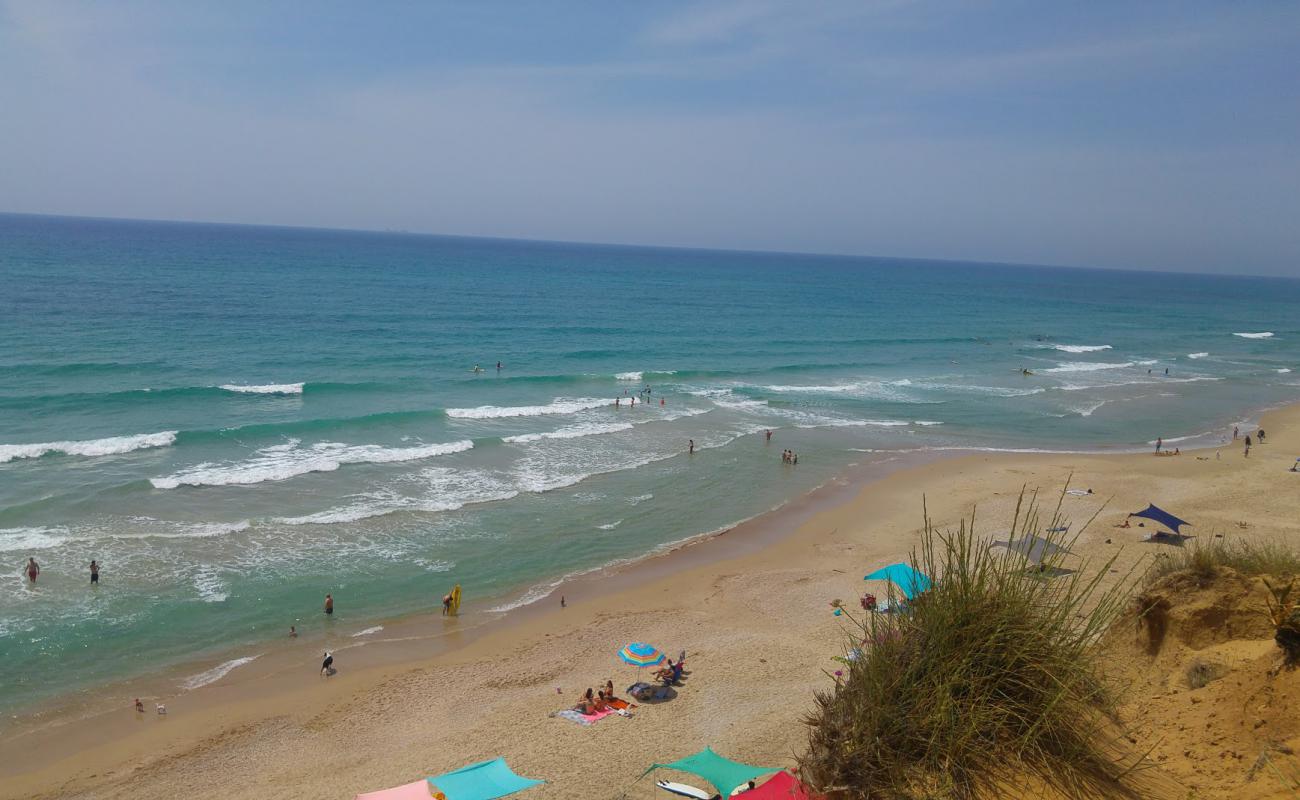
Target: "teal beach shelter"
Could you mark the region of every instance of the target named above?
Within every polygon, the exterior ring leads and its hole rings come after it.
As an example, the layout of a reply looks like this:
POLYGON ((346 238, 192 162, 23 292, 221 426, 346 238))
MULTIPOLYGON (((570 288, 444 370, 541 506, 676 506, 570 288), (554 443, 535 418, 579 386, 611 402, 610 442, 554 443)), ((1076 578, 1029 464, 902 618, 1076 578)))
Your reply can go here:
POLYGON ((657 769, 666 768, 678 770, 700 776, 713 785, 723 797, 728 797, 734 789, 761 776, 781 771, 781 768, 766 768, 743 764, 718 755, 709 746, 704 750, 671 763, 657 763, 648 768, 641 777, 657 769))
POLYGON ((898 587, 905 599, 910 601, 917 595, 931 588, 932 583, 929 577, 904 563, 896 563, 877 570, 864 576, 864 580, 886 580, 898 587))
POLYGON ((444 774, 426 779, 435 789, 443 793, 448 800, 491 800, 509 795, 540 784, 545 781, 525 778, 514 773, 502 757, 467 766, 444 774))

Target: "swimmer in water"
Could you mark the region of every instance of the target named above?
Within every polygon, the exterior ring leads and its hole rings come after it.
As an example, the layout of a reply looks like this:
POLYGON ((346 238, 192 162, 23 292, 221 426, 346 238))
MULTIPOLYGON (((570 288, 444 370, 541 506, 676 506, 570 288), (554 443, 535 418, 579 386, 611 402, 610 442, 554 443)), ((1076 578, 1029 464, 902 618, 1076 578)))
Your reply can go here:
POLYGON ((332 615, 334 610, 334 602, 331 594, 327 594, 325 597, 324 606, 324 613, 327 615, 332 615))
POLYGON ((694 455, 695 448, 695 444, 693 439, 688 439, 688 454, 694 455))
POLYGON ((30 583, 34 585, 40 572, 40 568, 39 566, 33 557, 29 557, 29 560, 25 568, 26 573, 30 583))

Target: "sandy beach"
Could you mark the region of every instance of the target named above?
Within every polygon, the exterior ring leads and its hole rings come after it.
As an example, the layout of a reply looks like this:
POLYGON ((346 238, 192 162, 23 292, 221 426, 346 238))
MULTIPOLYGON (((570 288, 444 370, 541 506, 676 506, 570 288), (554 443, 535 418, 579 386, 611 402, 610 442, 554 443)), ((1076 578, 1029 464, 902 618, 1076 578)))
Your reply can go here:
MULTIPOLYGON (((747 526, 618 572, 576 581, 502 624, 476 625, 473 615, 447 621, 434 614, 395 622, 370 636, 391 641, 361 647, 342 617, 338 635, 327 642, 284 639, 253 649, 258 658, 199 689, 162 696, 168 715, 137 714, 123 698, 168 684, 158 677, 113 688, 9 725, 0 739, 0 797, 171 798, 190 791, 227 798, 346 798, 502 755, 519 774, 548 781, 528 796, 559 798, 654 797, 653 779, 637 779, 650 763, 681 757, 705 746, 750 763, 792 767, 807 738, 801 721, 810 710, 814 691, 829 686, 845 636, 828 603, 837 597, 851 603, 864 591, 867 570, 906 557, 922 525, 922 500, 942 528, 977 510, 976 530, 991 538, 1003 533, 1022 487, 1040 490, 1051 506, 1066 484, 1095 494, 1063 498, 1063 514, 1078 526, 1103 510, 1076 544, 1078 566, 1119 555, 1112 581, 1167 547, 1140 543, 1144 529, 1114 527, 1152 501, 1192 522, 1196 536, 1300 541, 1300 474, 1288 472, 1300 450, 1300 405, 1265 414, 1267 441, 1243 457, 1241 442, 1177 455, 967 454, 903 466, 895 471, 854 474, 747 526), (586 688, 611 680, 621 690, 638 677, 614 653, 629 641, 650 641, 670 653, 687 652, 689 676, 673 698, 585 727, 547 714, 571 705, 586 688), (316 676, 322 646, 337 651, 338 674, 328 679, 316 676)), ((1175 756, 1161 765, 1176 780, 1194 781, 1175 756)), ((1206 796, 1230 795, 1220 780, 1196 787, 1206 796)))

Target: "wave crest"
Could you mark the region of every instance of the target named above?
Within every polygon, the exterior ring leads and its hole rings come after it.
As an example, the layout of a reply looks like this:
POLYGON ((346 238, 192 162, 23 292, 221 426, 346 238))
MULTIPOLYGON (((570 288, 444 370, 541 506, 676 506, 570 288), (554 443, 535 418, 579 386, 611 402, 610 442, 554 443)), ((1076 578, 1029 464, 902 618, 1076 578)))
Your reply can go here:
POLYGON ((53 453, 90 457, 121 454, 141 449, 169 446, 175 442, 178 431, 164 431, 156 433, 114 437, 90 440, 51 442, 14 445, 0 445, 0 464, 18 459, 37 458, 53 453))
POLYGON ((613 404, 610 400, 591 398, 584 398, 568 400, 558 398, 548 405, 540 406, 515 406, 511 407, 485 406, 470 408, 451 408, 446 411, 447 417, 461 419, 492 419, 528 416, 570 414, 601 407, 613 404))
POLYGON ((298 395, 303 394, 304 383, 254 385, 239 385, 231 384, 221 385, 219 388, 229 392, 251 394, 298 395))

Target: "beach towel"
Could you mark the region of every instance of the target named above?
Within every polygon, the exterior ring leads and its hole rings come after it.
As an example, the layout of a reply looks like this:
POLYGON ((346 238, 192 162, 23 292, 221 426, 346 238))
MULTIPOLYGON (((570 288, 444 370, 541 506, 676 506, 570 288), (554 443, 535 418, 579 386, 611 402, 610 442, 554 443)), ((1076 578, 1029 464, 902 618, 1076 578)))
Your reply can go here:
POLYGON ((586 715, 573 709, 567 709, 557 712, 553 712, 552 716, 563 718, 576 722, 582 725, 590 725, 599 720, 607 716, 618 713, 617 709, 609 709, 595 713, 596 714, 586 715))

